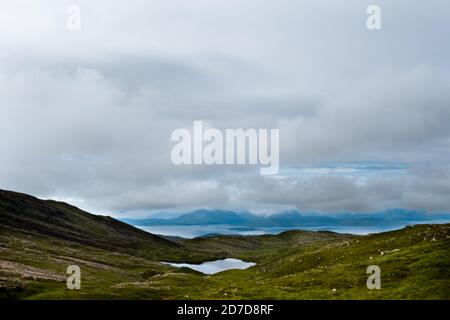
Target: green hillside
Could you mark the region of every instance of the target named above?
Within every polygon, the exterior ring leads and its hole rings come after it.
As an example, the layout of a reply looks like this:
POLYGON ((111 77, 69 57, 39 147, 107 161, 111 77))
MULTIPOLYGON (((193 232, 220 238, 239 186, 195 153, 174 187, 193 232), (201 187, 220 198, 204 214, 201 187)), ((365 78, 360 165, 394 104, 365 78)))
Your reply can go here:
POLYGON ((188 240, 174 238, 170 240, 147 233, 111 218, 92 215, 67 204, 40 200, 26 195, 0 190, 0 298, 33 299, 267 299, 450 299, 450 225, 419 225, 395 231, 365 236, 359 236, 322 232, 289 231, 278 235, 250 236, 219 236, 188 240), (232 257, 258 263, 247 270, 231 270, 208 276, 187 268, 180 269, 159 263, 160 261, 197 262, 232 257), (82 290, 67 290, 65 269, 72 264, 79 265, 82 271, 82 290), (382 286, 381 290, 370 290, 366 288, 367 265, 380 265, 382 286))

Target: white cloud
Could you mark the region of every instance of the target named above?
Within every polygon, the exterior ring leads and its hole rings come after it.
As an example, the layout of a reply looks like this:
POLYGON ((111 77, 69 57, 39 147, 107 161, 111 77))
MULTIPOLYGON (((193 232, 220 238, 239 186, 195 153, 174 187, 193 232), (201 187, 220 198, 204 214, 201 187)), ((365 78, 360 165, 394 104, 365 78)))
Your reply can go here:
POLYGON ((79 0, 83 29, 69 32, 65 26, 67 1, 16 1, 3 4, 0 13, 0 153, 0 187, 61 199, 75 199, 82 207, 100 211, 133 211, 203 207, 243 208, 264 211, 297 206, 301 210, 341 211, 375 210, 392 207, 450 211, 448 180, 450 97, 449 46, 440 36, 450 33, 450 3, 443 0, 427 4, 415 1, 407 5, 380 0, 384 24, 380 31, 370 32, 365 26, 367 3, 355 0, 339 3, 335 1, 224 1, 99 1, 79 0), (175 128, 191 126, 194 120, 203 120, 218 128, 280 128, 282 172, 294 167, 309 168, 308 179, 292 173, 276 178, 260 178, 256 167, 174 167, 170 160, 170 133, 175 128), (363 163, 408 164, 401 176, 385 169, 383 174, 367 174, 353 168, 329 169, 324 163, 363 163))

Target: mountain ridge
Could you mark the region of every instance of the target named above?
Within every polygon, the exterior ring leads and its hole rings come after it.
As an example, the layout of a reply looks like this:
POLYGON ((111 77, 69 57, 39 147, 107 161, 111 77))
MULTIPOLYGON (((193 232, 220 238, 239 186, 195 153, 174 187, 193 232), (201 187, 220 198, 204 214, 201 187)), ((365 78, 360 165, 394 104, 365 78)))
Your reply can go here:
POLYGON ((124 218, 120 220, 135 226, 173 226, 180 225, 184 226, 193 225, 206 225, 223 224, 246 227, 292 227, 341 226, 367 226, 394 225, 409 222, 416 222, 442 219, 450 221, 450 214, 430 214, 420 211, 397 209, 391 209, 374 213, 339 213, 324 215, 326 214, 301 214, 298 210, 285 211, 266 216, 257 215, 247 211, 215 210, 199 209, 181 215, 177 217, 168 219, 158 218, 146 218, 136 219, 124 218))
POLYGON ((50 237, 100 248, 127 251, 131 248, 139 248, 145 251, 158 248, 174 249, 180 247, 180 245, 167 239, 144 231, 111 217, 91 214, 67 203, 50 200, 42 200, 26 194, 0 189, 0 230, 29 234, 34 234, 46 237, 50 237))

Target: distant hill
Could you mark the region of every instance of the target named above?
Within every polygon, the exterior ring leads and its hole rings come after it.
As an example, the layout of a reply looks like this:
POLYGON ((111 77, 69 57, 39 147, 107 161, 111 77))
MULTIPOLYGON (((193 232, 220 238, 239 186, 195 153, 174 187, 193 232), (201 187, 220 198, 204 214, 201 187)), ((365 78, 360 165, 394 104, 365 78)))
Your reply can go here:
POLYGON ((137 226, 205 225, 224 224, 242 227, 279 227, 283 228, 294 227, 348 226, 379 226, 398 225, 408 223, 415 223, 423 221, 438 220, 445 220, 450 221, 450 214, 433 214, 433 215, 418 211, 411 211, 399 209, 393 209, 375 213, 339 213, 326 215, 318 214, 302 214, 296 210, 283 212, 267 216, 256 215, 249 212, 241 212, 221 210, 208 210, 202 209, 190 212, 177 217, 168 219, 156 218, 132 219, 121 219, 125 222, 137 226))

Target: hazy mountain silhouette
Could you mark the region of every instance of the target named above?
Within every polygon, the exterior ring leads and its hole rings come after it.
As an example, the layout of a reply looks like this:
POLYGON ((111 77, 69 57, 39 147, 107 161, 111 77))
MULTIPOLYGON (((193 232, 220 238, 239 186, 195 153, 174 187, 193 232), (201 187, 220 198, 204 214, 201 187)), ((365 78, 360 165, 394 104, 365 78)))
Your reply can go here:
POLYGON ((298 227, 343 226, 378 226, 402 224, 412 222, 447 219, 450 221, 450 214, 429 214, 419 211, 412 211, 400 209, 392 209, 380 212, 372 213, 338 213, 325 215, 311 213, 307 214, 303 214, 295 210, 282 212, 266 216, 257 215, 249 212, 243 212, 223 210, 213 210, 199 209, 174 218, 165 219, 159 218, 129 219, 123 219, 121 220, 133 225, 142 226, 146 226, 195 225, 205 225, 224 224, 236 226, 255 227, 298 227))

